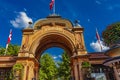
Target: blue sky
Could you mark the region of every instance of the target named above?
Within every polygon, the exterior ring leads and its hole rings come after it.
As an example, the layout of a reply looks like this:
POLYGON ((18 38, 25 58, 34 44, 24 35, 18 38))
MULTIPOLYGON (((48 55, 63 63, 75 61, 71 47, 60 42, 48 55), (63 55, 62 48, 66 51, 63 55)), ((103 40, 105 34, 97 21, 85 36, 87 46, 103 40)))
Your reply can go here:
MULTIPOLYGON (((66 18, 72 21, 73 23, 75 20, 79 20, 79 24, 84 28, 84 36, 86 48, 88 52, 91 52, 100 51, 99 45, 96 38, 96 28, 97 28, 100 35, 101 36, 102 31, 109 25, 113 23, 118 22, 120 21, 120 0, 55 0, 56 6, 56 14, 58 14, 62 16, 64 18, 66 18)), ((49 8, 49 4, 51 0, 11 0, 0 0, 0 45, 5 47, 9 33, 10 28, 11 29, 13 30, 13 34, 11 43, 20 45, 21 44, 22 34, 21 30, 27 26, 27 22, 30 21, 34 22, 39 19, 47 17, 48 15, 52 13, 52 12, 49 8)), ((105 48, 106 51, 107 47, 103 45, 103 42, 101 41, 102 46, 105 48)))

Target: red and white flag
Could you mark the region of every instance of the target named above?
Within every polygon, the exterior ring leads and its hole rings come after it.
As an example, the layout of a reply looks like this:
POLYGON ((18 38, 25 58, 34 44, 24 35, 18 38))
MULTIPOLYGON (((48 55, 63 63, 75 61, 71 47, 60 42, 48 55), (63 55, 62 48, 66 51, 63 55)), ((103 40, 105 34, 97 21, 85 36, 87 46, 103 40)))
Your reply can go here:
POLYGON ((8 46, 12 38, 12 30, 11 28, 9 35, 6 46, 5 54, 6 54, 8 46))
POLYGON ((96 28, 96 37, 100 46, 102 52, 102 47, 100 41, 100 37, 98 32, 96 28))
POLYGON ((100 41, 100 37, 98 32, 96 28, 96 37, 98 41, 100 41))
POLYGON ((54 0, 52 0, 49 5, 50 9, 51 11, 54 5, 54 0))
POLYGON ((11 28, 10 32, 7 42, 7 44, 9 44, 12 38, 12 30, 11 28))

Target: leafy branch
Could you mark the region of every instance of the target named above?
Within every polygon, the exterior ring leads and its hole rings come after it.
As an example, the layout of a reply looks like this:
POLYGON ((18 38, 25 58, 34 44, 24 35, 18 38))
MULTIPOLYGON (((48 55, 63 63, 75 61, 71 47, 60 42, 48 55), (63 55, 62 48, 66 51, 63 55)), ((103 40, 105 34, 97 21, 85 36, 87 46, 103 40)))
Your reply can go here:
POLYGON ((102 36, 106 45, 108 46, 112 46, 110 45, 115 44, 119 39, 120 41, 120 23, 117 23, 113 24, 107 27, 106 30, 103 31, 102 36))

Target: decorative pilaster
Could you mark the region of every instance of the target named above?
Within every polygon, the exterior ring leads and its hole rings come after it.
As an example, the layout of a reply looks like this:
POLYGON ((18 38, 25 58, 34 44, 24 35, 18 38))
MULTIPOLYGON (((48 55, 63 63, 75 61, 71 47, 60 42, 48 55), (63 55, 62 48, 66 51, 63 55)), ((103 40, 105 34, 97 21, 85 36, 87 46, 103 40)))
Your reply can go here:
POLYGON ((70 65, 71 67, 71 79, 74 80, 74 67, 72 62, 72 60, 70 65))
POLYGON ((38 80, 39 76, 39 67, 37 67, 39 66, 35 67, 34 73, 36 80, 38 80))
POLYGON ((83 77, 82 74, 83 76, 82 71, 82 64, 81 66, 82 62, 79 62, 79 79, 82 80, 83 80, 83 77))
POLYGON ((29 57, 19 57, 17 61, 17 63, 19 63, 23 65, 24 67, 24 71, 22 72, 23 74, 23 79, 21 80, 29 80, 36 79, 37 80, 38 78, 38 71, 39 63, 33 56, 32 57, 30 53, 29 57), (37 73, 36 74, 36 72, 37 72, 37 73))
POLYGON ((73 64, 74 68, 74 72, 75 80, 79 80, 79 79, 78 75, 79 77, 78 72, 77 64, 75 63, 73 64))
POLYGON ((115 66, 113 66, 115 76, 116 80, 120 80, 120 79, 119 75, 115 66))
POLYGON ((76 27, 72 29, 74 32, 75 39, 75 43, 77 51, 78 56, 79 55, 83 55, 87 54, 86 48, 85 47, 83 35, 83 30, 85 30, 81 27, 76 27))

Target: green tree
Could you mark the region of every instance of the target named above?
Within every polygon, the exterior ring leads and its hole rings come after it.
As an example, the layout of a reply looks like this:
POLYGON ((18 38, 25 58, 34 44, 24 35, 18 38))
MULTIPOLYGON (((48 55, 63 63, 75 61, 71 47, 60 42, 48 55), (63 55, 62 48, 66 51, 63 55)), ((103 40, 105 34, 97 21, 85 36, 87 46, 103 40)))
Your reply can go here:
POLYGON ((71 72, 69 71, 71 71, 70 64, 70 59, 66 52, 65 51, 62 55, 62 62, 58 62, 58 74, 61 80, 69 80, 71 76, 71 72))
POLYGON ((1 47, 0 48, 0 56, 4 55, 5 51, 5 48, 1 47))
MULTIPOLYGON (((8 46, 6 55, 17 55, 20 48, 20 46, 11 44, 8 45, 10 46, 8 46)), ((0 55, 5 55, 5 48, 4 47, 0 47, 0 55)))
POLYGON ((57 70, 57 68, 53 59, 52 56, 49 55, 49 54, 45 54, 41 56, 40 63, 39 77, 39 80, 56 80, 57 70))
POLYGON ((120 40, 120 22, 118 23, 117 23, 110 25, 103 31, 102 36, 104 40, 104 42, 107 44, 105 45, 111 46, 111 45, 116 43, 116 42, 120 40))
POLYGON ((21 47, 17 45, 9 44, 7 51, 7 54, 5 55, 17 55, 20 48, 21 47))

